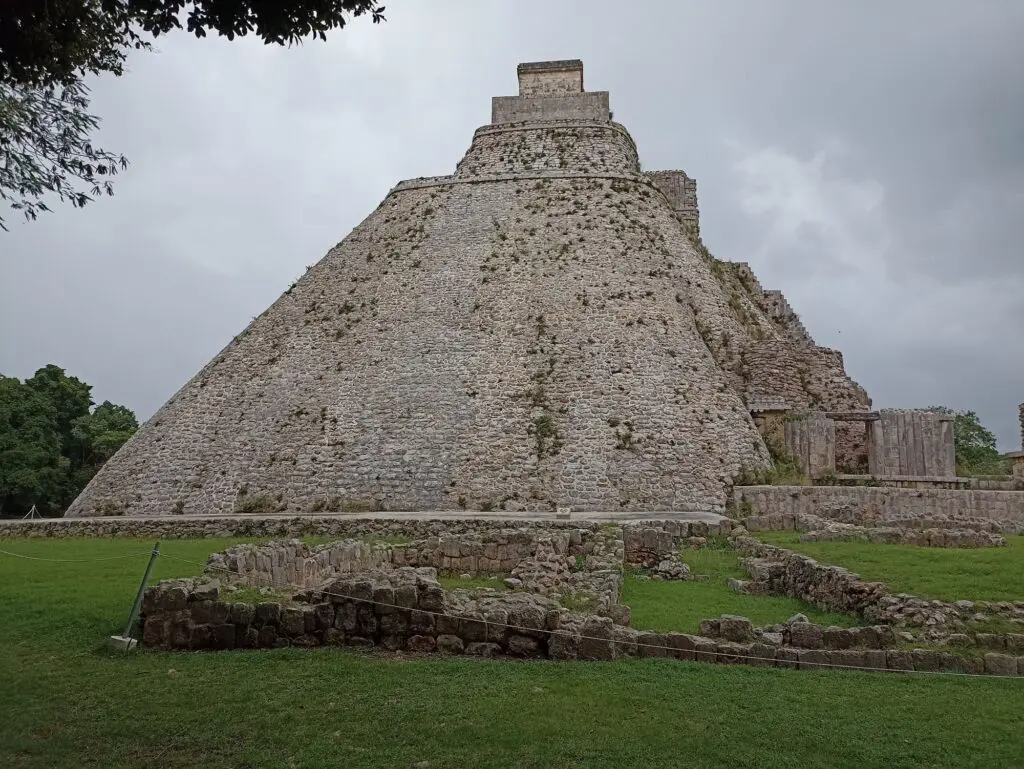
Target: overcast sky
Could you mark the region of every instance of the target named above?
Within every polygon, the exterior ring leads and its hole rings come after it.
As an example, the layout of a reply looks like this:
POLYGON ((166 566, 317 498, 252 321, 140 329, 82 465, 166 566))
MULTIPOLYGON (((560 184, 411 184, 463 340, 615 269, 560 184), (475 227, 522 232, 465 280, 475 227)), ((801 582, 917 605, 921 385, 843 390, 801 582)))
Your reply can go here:
POLYGON ((387 0, 387 24, 360 19, 340 33, 288 50, 245 41, 196 40, 183 33, 159 39, 158 52, 134 56, 126 76, 95 81, 93 110, 104 119, 98 145, 128 155, 132 165, 117 181, 117 194, 80 210, 64 207, 32 224, 4 211, 12 232, 0 236, 0 373, 24 377, 51 361, 93 385, 94 399, 125 403, 145 419, 296 278, 369 214, 398 179, 452 172, 477 127, 489 121, 491 95, 515 95, 517 62, 581 57, 587 90, 610 90, 615 118, 632 131, 646 169, 681 168, 697 179, 704 241, 719 258, 750 262, 766 288, 781 288, 820 344, 842 349, 850 375, 868 389, 876 407, 948 406, 976 410, 1008 451, 1020 447, 1016 405, 1024 398, 1024 3, 1018 1, 840 0, 605 2, 387 0))

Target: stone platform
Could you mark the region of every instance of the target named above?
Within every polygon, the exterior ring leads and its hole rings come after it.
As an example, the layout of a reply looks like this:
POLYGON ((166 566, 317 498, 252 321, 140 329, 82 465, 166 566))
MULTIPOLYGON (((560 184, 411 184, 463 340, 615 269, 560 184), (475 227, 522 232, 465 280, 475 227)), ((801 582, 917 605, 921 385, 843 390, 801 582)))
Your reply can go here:
POLYGON ((472 528, 500 526, 506 524, 513 526, 594 527, 602 523, 621 523, 635 521, 670 521, 680 524, 700 524, 707 533, 727 533, 731 527, 731 521, 723 515, 706 511, 573 511, 569 514, 501 511, 485 512, 457 511, 438 511, 323 513, 304 515, 212 515, 114 516, 0 521, 0 538, 27 537, 134 536, 169 538, 189 538, 209 536, 298 536, 310 535, 352 536, 410 529, 429 529, 432 523, 472 528))

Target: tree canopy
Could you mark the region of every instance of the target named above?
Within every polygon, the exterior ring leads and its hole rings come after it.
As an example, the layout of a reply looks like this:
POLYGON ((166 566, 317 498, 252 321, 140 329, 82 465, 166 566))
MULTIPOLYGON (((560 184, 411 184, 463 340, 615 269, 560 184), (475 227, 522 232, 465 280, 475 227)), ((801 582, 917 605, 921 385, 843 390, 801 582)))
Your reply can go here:
POLYGON ((106 401, 92 409, 91 387, 53 364, 40 369, 26 381, 0 375, 0 513, 7 515, 24 515, 34 504, 42 514, 59 514, 69 505, 102 466, 137 430, 138 422, 133 412, 125 407, 106 401))
POLYGON ((114 194, 110 178, 128 165, 124 157, 95 147, 90 140, 100 120, 89 112, 89 91, 83 79, 87 74, 121 76, 127 56, 133 50, 150 50, 150 39, 182 28, 201 38, 212 32, 230 39, 255 35, 268 44, 289 45, 310 37, 325 39, 327 32, 345 27, 350 18, 369 14, 375 24, 384 21, 384 8, 374 0, 46 0, 0 0, 0 198, 31 220, 50 209, 44 199, 50 195, 81 208, 101 194, 114 194))

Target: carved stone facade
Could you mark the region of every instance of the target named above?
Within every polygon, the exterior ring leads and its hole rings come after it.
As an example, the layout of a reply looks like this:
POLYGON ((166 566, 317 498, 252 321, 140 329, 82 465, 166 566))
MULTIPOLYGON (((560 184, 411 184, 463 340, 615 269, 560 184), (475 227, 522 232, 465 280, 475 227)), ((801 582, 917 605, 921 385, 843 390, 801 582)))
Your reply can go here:
POLYGON ((1013 452, 1009 455, 1011 459, 1013 476, 1024 481, 1024 402, 1019 407, 1019 421, 1021 429, 1021 443, 1022 449, 1018 452, 1013 452))
POLYGON ((103 468, 67 512, 68 516, 123 513, 149 515, 336 510, 552 510, 564 506, 592 510, 724 510, 731 480, 741 469, 766 467, 770 454, 750 414, 782 409, 868 410, 868 395, 845 374, 840 353, 816 346, 779 292, 763 290, 747 265, 714 259, 699 239, 695 182, 680 171, 644 173, 629 131, 611 119, 607 92, 584 92, 580 61, 521 65, 518 96, 494 98, 492 124, 480 128, 453 175, 401 181, 371 214, 176 393, 103 468))
POLYGON ((837 471, 836 446, 837 424, 852 423, 864 424, 862 451, 867 459, 867 473, 874 478, 928 478, 940 481, 956 479, 956 471, 952 416, 931 411, 886 409, 878 412, 811 412, 799 419, 790 419, 784 423, 784 438, 787 449, 810 479, 818 479, 837 471))

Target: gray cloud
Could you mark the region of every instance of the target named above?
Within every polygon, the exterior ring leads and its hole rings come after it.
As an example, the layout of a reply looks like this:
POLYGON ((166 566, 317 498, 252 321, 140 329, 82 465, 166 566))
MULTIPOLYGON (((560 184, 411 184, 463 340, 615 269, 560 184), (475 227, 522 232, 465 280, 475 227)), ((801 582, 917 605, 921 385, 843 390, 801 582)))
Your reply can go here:
POLYGON ((116 196, 79 211, 66 208, 0 237, 0 372, 22 376, 53 360, 94 384, 95 397, 125 402, 146 418, 292 281, 372 210, 398 179, 450 172, 489 113, 490 96, 514 93, 517 61, 577 57, 585 60, 587 88, 611 91, 613 110, 636 138, 646 168, 683 168, 698 179, 704 238, 716 256, 750 262, 766 286, 782 288, 819 342, 844 350, 848 369, 880 406, 944 404, 977 410, 1007 450, 1018 447, 1015 404, 1024 399, 1024 176, 1023 5, 1007 3, 826 3, 792 0, 769 3, 612 2, 421 3, 390 1, 387 25, 358 22, 323 42, 276 50, 251 41, 193 40, 180 35, 160 39, 158 53, 133 58, 128 76, 96 81, 94 108, 104 119, 100 144, 127 154, 133 164, 118 181, 116 196))

